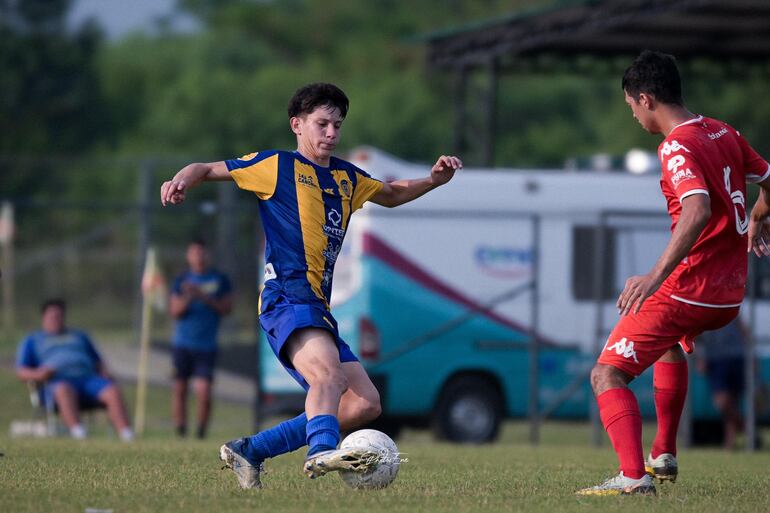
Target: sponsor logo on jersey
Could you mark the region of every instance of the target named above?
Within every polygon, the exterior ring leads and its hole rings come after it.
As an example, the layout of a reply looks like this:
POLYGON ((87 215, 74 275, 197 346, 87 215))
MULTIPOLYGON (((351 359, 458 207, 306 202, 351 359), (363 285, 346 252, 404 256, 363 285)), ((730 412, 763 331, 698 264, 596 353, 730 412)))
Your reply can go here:
POLYGON ((335 226, 339 226, 341 222, 342 218, 341 214, 335 209, 331 209, 327 215, 327 219, 335 226))
POLYGON ((308 187, 315 188, 316 188, 316 185, 312 176, 305 175, 303 174, 299 174, 297 181, 300 184, 308 187))
POLYGON ((268 263, 265 265, 264 272, 264 281, 268 281, 277 278, 277 274, 274 269, 274 267, 272 263, 268 263))
POLYGON ((323 230, 326 236, 341 240, 344 238, 345 230, 340 227, 342 216, 336 209, 331 209, 327 215, 328 223, 323 225, 323 230))
POLYGON ((673 174, 671 178, 672 184, 674 188, 677 188, 680 182, 696 178, 695 176, 689 168, 680 170, 673 174))
POLYGON ((326 248, 323 252, 323 256, 329 264, 334 265, 337 259, 341 249, 341 243, 336 243, 329 241, 326 248))
POLYGON ((683 150, 689 153, 690 151, 676 140, 672 140, 671 142, 664 142, 663 146, 661 149, 661 155, 666 156, 671 155, 669 154, 683 150))
POLYGON ((635 363, 639 363, 636 353, 634 349, 634 342, 629 340, 625 337, 624 337, 610 346, 610 341, 608 340, 605 346, 605 350, 610 352, 614 351, 618 355, 622 356, 627 359, 632 358, 635 363))
POLYGON ((721 130, 715 133, 708 133, 708 137, 712 140, 715 140, 719 138, 728 133, 727 127, 723 127, 721 130))

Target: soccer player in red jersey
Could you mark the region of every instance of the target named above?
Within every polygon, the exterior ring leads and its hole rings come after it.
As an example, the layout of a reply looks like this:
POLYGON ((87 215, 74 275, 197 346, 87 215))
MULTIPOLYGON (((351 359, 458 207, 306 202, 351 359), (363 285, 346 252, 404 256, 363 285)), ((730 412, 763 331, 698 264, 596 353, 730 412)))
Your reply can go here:
POLYGON ((647 275, 629 277, 617 302, 621 318, 610 335, 591 374, 591 383, 598 402, 601 419, 620 461, 620 473, 599 485, 578 491, 579 495, 655 494, 654 478, 675 481, 678 471, 676 459, 676 434, 687 391, 687 365, 683 349, 692 353, 694 338, 704 331, 720 328, 737 316, 744 294, 747 275, 747 248, 760 256, 769 256, 770 233, 766 221, 770 212, 770 168, 734 128, 720 121, 691 113, 683 104, 680 76, 673 56, 645 50, 625 72, 622 82, 626 102, 643 128, 651 133, 666 136, 658 150, 662 166, 661 186, 672 222, 672 235, 663 253, 647 275), (642 447, 640 412, 636 398, 626 384, 654 364, 654 397, 658 422, 657 433, 645 465, 642 447), (759 199, 749 215, 746 210, 746 182, 759 184, 761 190, 759 199))

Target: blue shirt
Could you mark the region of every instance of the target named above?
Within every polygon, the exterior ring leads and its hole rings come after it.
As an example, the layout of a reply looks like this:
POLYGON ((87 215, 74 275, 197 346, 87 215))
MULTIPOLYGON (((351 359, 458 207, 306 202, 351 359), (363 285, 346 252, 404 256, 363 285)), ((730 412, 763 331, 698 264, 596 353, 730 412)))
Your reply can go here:
MULTIPOLYGON (((173 345, 197 351, 215 351, 217 344, 217 334, 221 317, 219 313, 201 300, 193 299, 184 314, 176 320, 173 337, 173 345)), ((203 294, 213 299, 220 299, 231 292, 231 284, 226 275, 212 269, 202 274, 198 274, 188 271, 177 277, 172 288, 172 292, 177 295, 183 295, 182 285, 187 282, 199 288, 203 294)))
POLYGON ((225 161, 232 177, 240 188, 255 193, 259 200, 260 215, 266 238, 265 259, 265 288, 262 295, 279 294, 290 302, 300 304, 315 303, 329 309, 333 271, 351 215, 382 188, 383 184, 349 162, 331 156, 329 167, 319 166, 297 152, 268 150, 225 161))
POLYGON ((58 334, 51 334, 41 330, 31 333, 19 344, 16 363, 18 367, 26 367, 35 368, 44 366, 56 370, 53 379, 86 377, 98 374, 98 369, 101 359, 87 334, 78 330, 68 329, 58 334))

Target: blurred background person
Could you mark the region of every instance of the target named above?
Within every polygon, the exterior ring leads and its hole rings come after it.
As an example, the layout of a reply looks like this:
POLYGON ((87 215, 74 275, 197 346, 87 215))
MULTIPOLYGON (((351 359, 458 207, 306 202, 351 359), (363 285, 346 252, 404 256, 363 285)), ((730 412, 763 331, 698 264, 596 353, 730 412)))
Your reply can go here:
POLYGON ((177 433, 181 438, 187 435, 187 413, 186 408, 188 383, 191 379, 197 402, 197 438, 205 438, 211 410, 212 385, 217 353, 217 336, 221 317, 230 313, 232 309, 231 283, 227 276, 211 267, 204 240, 196 239, 188 245, 186 255, 188 269, 176 278, 172 288, 170 303, 171 314, 176 319, 173 336, 173 354, 174 380, 172 394, 172 413, 177 433))
POLYGON ((746 341, 751 335, 748 329, 738 317, 722 329, 704 332, 697 340, 698 350, 697 370, 706 375, 714 406, 719 411, 723 424, 723 448, 731 450, 735 449, 737 436, 745 428, 741 409, 741 400, 744 392, 745 378, 745 359, 746 341))
POLYGON ((31 333, 19 345, 17 355, 16 374, 19 379, 26 382, 34 382, 45 386, 46 400, 54 400, 62 421, 74 439, 85 439, 87 434, 79 415, 80 409, 94 405, 102 405, 106 408, 110 421, 123 441, 133 441, 134 435, 130 427, 123 399, 118 387, 108 374, 105 364, 88 336, 85 332, 67 327, 65 319, 66 303, 60 299, 50 299, 41 304, 42 329, 31 333))

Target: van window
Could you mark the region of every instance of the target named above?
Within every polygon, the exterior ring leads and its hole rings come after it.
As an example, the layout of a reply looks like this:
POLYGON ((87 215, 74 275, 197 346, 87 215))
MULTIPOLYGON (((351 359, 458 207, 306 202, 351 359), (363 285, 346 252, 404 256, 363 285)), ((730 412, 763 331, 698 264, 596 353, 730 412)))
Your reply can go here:
MULTIPOLYGON (((577 300, 596 300, 596 280, 597 258, 599 258, 599 228, 595 226, 575 226, 573 230, 572 287, 573 297, 577 300)), ((616 277, 616 251, 617 235, 615 230, 611 228, 604 228, 604 260, 601 264, 602 273, 601 277, 602 298, 606 300, 615 299, 616 293, 615 289, 616 277)))

